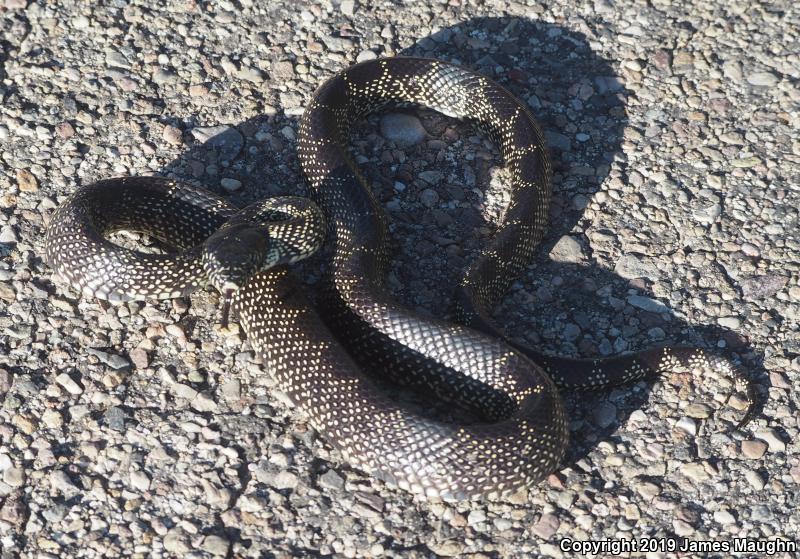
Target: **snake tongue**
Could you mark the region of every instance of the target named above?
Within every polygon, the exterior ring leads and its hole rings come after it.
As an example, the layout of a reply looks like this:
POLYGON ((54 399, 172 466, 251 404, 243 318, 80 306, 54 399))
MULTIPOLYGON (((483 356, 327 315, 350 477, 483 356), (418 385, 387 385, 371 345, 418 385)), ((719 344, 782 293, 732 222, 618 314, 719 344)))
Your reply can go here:
POLYGON ((222 311, 222 328, 227 330, 229 319, 230 309, 232 298, 234 291, 233 289, 229 289, 224 292, 224 297, 222 311))

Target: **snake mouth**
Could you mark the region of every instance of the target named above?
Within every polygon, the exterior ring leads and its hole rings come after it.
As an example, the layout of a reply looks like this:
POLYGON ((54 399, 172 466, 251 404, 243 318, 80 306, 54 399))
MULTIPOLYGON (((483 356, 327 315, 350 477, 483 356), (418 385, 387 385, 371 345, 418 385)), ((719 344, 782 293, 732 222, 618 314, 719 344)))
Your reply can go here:
POLYGON ((223 303, 222 310, 221 325, 223 329, 228 329, 230 311, 231 303, 235 289, 225 289, 223 296, 223 303))

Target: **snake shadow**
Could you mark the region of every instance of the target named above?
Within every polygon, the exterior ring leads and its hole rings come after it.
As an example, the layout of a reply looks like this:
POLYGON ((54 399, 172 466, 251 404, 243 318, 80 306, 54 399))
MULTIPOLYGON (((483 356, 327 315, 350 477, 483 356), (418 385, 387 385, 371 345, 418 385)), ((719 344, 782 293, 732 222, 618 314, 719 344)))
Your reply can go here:
MULTIPOLYGON (((629 295, 649 295, 655 278, 625 279, 598 265, 581 220, 586 207, 614 169, 614 177, 625 181, 629 172, 622 149, 623 132, 627 126, 626 105, 631 93, 610 62, 591 48, 592 37, 609 32, 600 25, 578 32, 558 25, 514 17, 478 17, 444 28, 406 48, 398 48, 396 54, 434 58, 462 64, 496 80, 528 104, 546 132, 554 169, 550 228, 535 260, 512 288, 497 317, 514 339, 564 356, 599 357, 674 343, 726 348, 726 352, 743 361, 751 377, 765 387, 767 383, 759 356, 740 334, 715 326, 691 324, 670 312, 650 312, 626 303, 629 295), (557 242, 567 235, 580 247, 578 258, 568 263, 548 257, 557 242), (569 342, 561 334, 569 328, 569 342)), ((471 185, 448 177, 465 175, 457 164, 438 186, 418 179, 415 159, 446 166, 437 136, 448 136, 451 119, 414 110, 431 134, 423 144, 399 151, 380 137, 376 116, 354 131, 353 154, 371 160, 362 166, 391 217, 396 262, 391 272, 393 291, 402 303, 429 314, 448 317, 451 285, 456 285, 460 271, 478 247, 470 231, 491 225, 480 212, 454 204, 471 185), (430 210, 418 203, 419 194, 426 189, 436 190, 440 205, 430 210), (464 239, 463 250, 448 250, 449 243, 436 243, 441 238, 464 239), (400 194, 393 186, 397 181, 405 184, 400 194)), ((163 169, 162 174, 193 181, 225 195, 240 206, 267 196, 306 193, 293 145, 297 117, 279 110, 276 114, 252 118, 231 126, 206 142, 196 142, 181 156, 163 169), (223 179, 239 180, 243 187, 230 193, 222 185, 237 184, 223 179)), ((656 378, 608 391, 566 395, 571 419, 571 443, 565 463, 570 464, 583 458, 599 441, 612 439, 619 426, 646 402, 656 378)), ((478 158, 473 166, 478 187, 485 187, 490 177, 491 158, 478 158)), ((313 262, 300 268, 313 285, 316 275, 313 262)), ((468 131, 453 124, 456 136, 469 142, 468 131)), ((363 48, 370 48, 368 33, 361 38, 363 48)), ((193 122, 177 123, 188 129, 197 125, 193 122)))

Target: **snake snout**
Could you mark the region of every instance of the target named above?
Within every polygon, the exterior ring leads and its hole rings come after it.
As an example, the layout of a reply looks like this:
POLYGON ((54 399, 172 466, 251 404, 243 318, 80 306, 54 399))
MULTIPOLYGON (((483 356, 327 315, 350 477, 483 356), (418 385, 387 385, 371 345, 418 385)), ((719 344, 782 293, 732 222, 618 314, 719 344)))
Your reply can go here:
POLYGON ((235 224, 221 229, 214 234, 205 242, 202 253, 202 264, 209 281, 219 292, 223 294, 237 290, 252 276, 268 265, 268 254, 270 246, 270 239, 266 230, 246 224, 235 224))

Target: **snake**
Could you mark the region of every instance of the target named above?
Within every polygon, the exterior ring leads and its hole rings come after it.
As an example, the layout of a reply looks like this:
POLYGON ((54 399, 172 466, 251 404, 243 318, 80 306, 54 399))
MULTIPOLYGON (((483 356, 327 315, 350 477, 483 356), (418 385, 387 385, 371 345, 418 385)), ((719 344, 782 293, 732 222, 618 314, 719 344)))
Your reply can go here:
POLYGON ((599 390, 682 368, 713 369, 732 376, 737 387, 744 386, 750 407, 736 428, 741 428, 752 418, 753 389, 738 366, 724 356, 698 347, 662 347, 604 359, 575 359, 551 356, 518 343, 492 318, 492 311, 513 280, 528 266, 546 230, 552 170, 544 134, 527 108, 512 93, 489 78, 459 65, 432 59, 397 57, 361 62, 329 78, 314 92, 299 123, 296 149, 310 197, 272 197, 240 209, 205 188, 166 177, 121 177, 103 180, 78 189, 53 213, 45 234, 45 259, 58 275, 86 295, 115 302, 184 296, 209 284, 223 295, 226 321, 229 304, 278 389, 308 417, 308 421, 350 466, 424 498, 455 500, 502 497, 539 482, 558 468, 569 444, 569 428, 562 391, 599 390), (351 126, 367 115, 389 106, 422 106, 476 125, 498 148, 507 172, 507 206, 493 236, 464 270, 454 290, 455 320, 428 317, 397 302, 387 288, 386 276, 391 257, 386 215, 348 149, 351 126), (396 383, 473 413, 474 420, 462 421, 439 417, 389 394, 383 382, 396 383), (121 247, 108 238, 118 230, 141 231, 175 249, 158 255, 121 247), (303 281, 295 278, 288 265, 315 254, 323 272, 311 298, 303 281))

